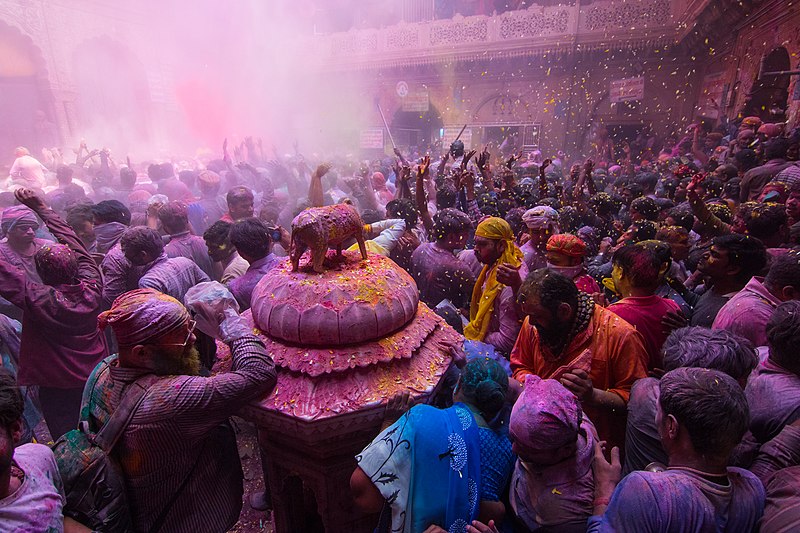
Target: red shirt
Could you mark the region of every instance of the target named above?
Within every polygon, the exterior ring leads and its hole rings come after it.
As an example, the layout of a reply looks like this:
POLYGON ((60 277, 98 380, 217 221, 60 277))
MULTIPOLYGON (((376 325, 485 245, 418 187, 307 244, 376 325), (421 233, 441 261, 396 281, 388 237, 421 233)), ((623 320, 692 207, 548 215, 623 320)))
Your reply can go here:
POLYGON ((670 311, 676 312, 681 309, 674 301, 655 295, 643 297, 626 297, 607 308, 632 325, 642 335, 648 356, 648 369, 663 368, 663 362, 661 354, 661 349, 667 336, 664 332, 661 322, 665 314, 670 311))

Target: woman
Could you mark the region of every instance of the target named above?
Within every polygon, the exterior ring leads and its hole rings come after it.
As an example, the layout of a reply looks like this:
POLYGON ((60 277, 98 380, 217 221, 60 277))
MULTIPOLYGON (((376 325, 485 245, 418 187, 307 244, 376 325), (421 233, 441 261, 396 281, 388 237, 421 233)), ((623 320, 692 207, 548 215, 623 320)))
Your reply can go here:
MULTIPOLYGON (((499 499, 507 484, 515 461, 503 416, 509 384, 507 374, 497 362, 483 358, 469 362, 463 369, 453 394, 454 406, 442 410, 426 405, 416 405, 380 433, 376 439, 357 456, 358 465, 351 478, 350 483, 356 505, 366 512, 384 511, 377 531, 423 532, 433 524, 449 531, 462 531, 475 519, 500 521, 506 511, 499 499)), ((396 405, 394 398, 389 404, 396 405)))

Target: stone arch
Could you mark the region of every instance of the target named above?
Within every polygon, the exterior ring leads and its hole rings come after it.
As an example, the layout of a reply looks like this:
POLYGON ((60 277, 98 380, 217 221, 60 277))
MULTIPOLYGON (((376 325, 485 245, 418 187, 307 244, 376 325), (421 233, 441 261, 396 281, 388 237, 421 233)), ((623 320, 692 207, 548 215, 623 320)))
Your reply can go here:
POLYGON ((482 99, 476 108, 472 116, 472 123, 477 125, 490 124, 517 123, 531 122, 531 113, 528 102, 519 95, 516 95, 509 92, 501 92, 492 94, 482 99))
POLYGON ((60 145, 61 137, 55 122, 55 106, 46 63, 41 50, 35 43, 31 37, 15 26, 0 21, 0 123, 7 125, 0 129, 0 154, 7 159, 14 146, 23 145, 29 148, 34 155, 38 155, 41 148, 60 145))
POLYGON ((102 143, 118 150, 128 150, 133 146, 148 143, 151 131, 152 100, 145 67, 132 51, 125 45, 107 35, 102 35, 84 41, 74 48, 72 59, 74 78, 77 96, 76 105, 81 134, 92 139, 93 143, 102 143))

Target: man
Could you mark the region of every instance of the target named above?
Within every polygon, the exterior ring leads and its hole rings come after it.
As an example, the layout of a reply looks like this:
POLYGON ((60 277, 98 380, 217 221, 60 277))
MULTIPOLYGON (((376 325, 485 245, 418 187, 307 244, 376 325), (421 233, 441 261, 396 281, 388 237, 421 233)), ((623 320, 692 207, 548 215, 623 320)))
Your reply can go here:
POLYGON ((790 165, 786 160, 786 154, 790 144, 786 138, 776 138, 769 141, 765 145, 765 155, 766 163, 762 165, 749 170, 745 173, 740 185, 740 201, 743 202, 757 200, 764 186, 769 182, 780 172, 790 165))
POLYGON ((763 511, 765 496, 764 488, 756 476, 748 471, 727 466, 731 453, 746 431, 748 422, 747 402, 739 384, 733 378, 719 371, 696 368, 679 368, 664 375, 660 381, 656 421, 663 446, 669 458, 669 468, 662 472, 636 471, 620 480, 619 450, 612 450, 611 464, 605 459, 601 445, 596 445, 594 470, 595 480, 594 515, 590 518, 588 532, 621 532, 755 531, 763 511))
POLYGON ((116 200, 105 200, 97 203, 93 206, 94 218, 94 227, 97 243, 97 252, 101 254, 106 254, 118 243, 120 238, 131 223, 131 214, 129 209, 123 204, 116 200))
POLYGON ((188 207, 190 221, 195 231, 199 234, 203 233, 210 225, 219 220, 226 214, 226 203, 219 193, 221 181, 220 177, 217 173, 210 170, 204 170, 199 173, 197 179, 197 184, 201 194, 201 198, 188 207))
POLYGON ((513 377, 521 381, 530 373, 545 379, 557 379, 580 400, 584 411, 594 423, 602 440, 621 443, 624 439, 626 407, 631 387, 636 380, 646 376, 647 354, 640 334, 631 326, 612 312, 595 304, 589 295, 580 292, 569 278, 547 269, 540 269, 528 275, 519 292, 518 300, 526 317, 510 357, 513 377))
POLYGON ((62 511, 65 501, 62 482, 53 453, 47 446, 33 443, 18 445, 22 434, 23 425, 22 421, 24 401, 21 393, 9 372, 0 367, 0 522, 4 531, 57 532, 86 532, 90 530, 63 516, 62 511))
POLYGON ((34 212, 27 207, 21 205, 6 208, 0 216, 0 234, 4 237, 0 242, 0 259, 11 265, 22 270, 34 281, 41 282, 35 265, 34 256, 48 241, 36 237, 36 231, 39 227, 39 222, 34 212))
POLYGON ((457 310, 468 307, 469 299, 475 280, 468 266, 454 255, 455 251, 463 247, 467 240, 472 227, 472 222, 469 216, 453 207, 439 210, 434 217, 433 237, 435 241, 421 244, 412 254, 410 273, 415 280, 420 293, 420 299, 432 309, 444 300, 449 300, 457 310))
POLYGON ((97 246, 94 222, 94 214, 92 209, 93 205, 79 204, 69 209, 66 214, 66 221, 90 253, 96 253, 97 246))
MULTIPOLYGON (((152 374, 163 376, 150 386, 143 400, 136 409, 117 447, 132 517, 136 531, 151 531, 159 516, 165 516, 159 530, 172 532, 227 531, 237 521, 241 509, 243 477, 234 434, 227 420, 249 402, 268 393, 276 383, 275 366, 263 345, 234 311, 220 324, 218 337, 232 348, 232 371, 210 377, 196 376, 199 363, 193 336, 194 323, 181 303, 150 289, 130 291, 117 299, 111 309, 100 316, 101 327, 111 326, 120 345, 119 354, 106 359, 93 372, 85 391, 82 410, 92 431, 98 431, 120 403, 127 389, 141 377, 152 374)), ((225 298, 227 307, 232 312, 233 298, 229 293, 225 298)))
POLYGON ((513 442, 512 450, 518 455, 510 486, 509 499, 515 516, 531 531, 543 528, 548 530, 569 533, 585 533, 587 519, 591 516, 594 491, 593 473, 591 468, 597 436, 593 424, 583 414, 580 404, 575 396, 555 380, 543 380, 536 376, 526 376, 523 391, 514 404, 509 425, 509 434, 513 442))
POLYGON ((527 276, 527 270, 522 261, 522 253, 516 245, 514 233, 510 226, 503 218, 489 217, 481 222, 476 229, 474 240, 474 254, 483 267, 473 289, 469 315, 470 322, 464 327, 464 336, 469 340, 480 341, 494 346, 497 351, 505 354, 510 353, 519 332, 521 318, 518 314, 516 299, 523 277, 527 276))
MULTIPOLYGON (((749 342, 723 330, 714 330, 698 327, 676 329, 668 336, 662 350, 664 371, 670 371, 680 367, 705 368, 721 371, 732 377, 743 387, 752 371, 758 363, 758 358, 752 346, 749 342)), ((636 470, 643 470, 652 462, 667 464, 668 458, 662 445, 655 419, 657 408, 659 380, 655 378, 649 377, 637 381, 632 387, 628 407, 628 415, 625 444, 626 444, 623 475, 636 470)))
POLYGON ((238 253, 249 265, 245 274, 229 282, 229 288, 239 303, 241 312, 250 308, 253 289, 265 274, 275 267, 279 260, 275 255, 271 253, 272 242, 269 229, 261 220, 254 218, 247 218, 232 225, 230 232, 230 240, 238 253))
POLYGON ((579 290, 589 295, 601 292, 597 283, 587 272, 584 262, 587 251, 586 243, 578 237, 568 233, 551 236, 547 241, 546 250, 547 268, 560 273, 573 280, 579 290))
POLYGON ((523 215, 523 221, 528 229, 529 238, 520 248, 523 253, 524 259, 526 266, 530 272, 546 266, 546 245, 550 237, 559 233, 558 218, 558 212, 554 209, 548 206, 538 206, 526 211, 523 215))
POLYGON ((212 265, 204 240, 200 237, 191 234, 188 218, 188 209, 185 203, 178 201, 171 201, 158 209, 158 216, 169 239, 165 247, 166 255, 171 258, 182 257, 190 259, 210 278, 214 277, 212 265))
POLYGON ((748 339, 757 347, 767 345, 766 326, 775 308, 783 302, 800 298, 800 253, 791 252, 775 259, 765 278, 753 277, 747 285, 727 302, 719 311, 712 327, 716 329, 724 329, 748 339))
POLYGON ((787 425, 800 418, 800 328, 800 301, 790 301, 782 304, 776 308, 768 322, 766 330, 769 348, 769 354, 767 360, 757 367, 747 383, 745 391, 750 409, 750 431, 757 442, 762 444, 772 439, 787 425))
POLYGON ((711 248, 703 256, 696 269, 707 278, 707 285, 711 286, 697 299, 691 316, 690 325, 695 326, 711 327, 721 308, 750 281, 752 277, 757 275, 766 267, 767 257, 766 249, 759 239, 738 234, 714 237, 711 248))
POLYGON ((624 246, 615 251, 612 260, 612 278, 617 291, 623 298, 607 308, 629 323, 641 334, 648 355, 647 370, 662 369, 661 348, 667 336, 662 325, 662 321, 667 313, 679 313, 680 307, 673 301, 655 294, 661 283, 661 277, 669 266, 668 262, 663 262, 657 247, 662 247, 669 253, 666 243, 648 241, 624 246))
POLYGON ((15 189, 25 187, 36 189, 40 189, 44 186, 45 180, 44 174, 47 170, 42 163, 30 155, 29 149, 22 147, 17 147, 15 150, 15 160, 9 172, 9 180, 7 189, 15 189))
POLYGON ((104 338, 97 328, 96 319, 101 309, 102 283, 101 273, 94 260, 72 230, 30 189, 17 189, 16 198, 38 214, 50 231, 62 244, 46 244, 34 255, 38 276, 32 280, 26 272, 0 259, 0 295, 23 310, 18 379, 21 385, 39 387, 39 401, 51 434, 54 440, 77 425, 81 394, 86 380, 94 367, 106 354, 106 346, 104 338))
POLYGON ((193 261, 184 257, 168 258, 164 250, 164 245, 160 235, 154 229, 138 226, 129 229, 124 233, 120 240, 121 249, 129 263, 135 267, 142 267, 143 272, 138 281, 138 287, 154 289, 182 301, 188 289, 202 282, 211 280, 193 261))
POLYGON ((227 200, 228 212, 223 215, 220 220, 231 223, 247 218, 252 218, 254 213, 254 196, 252 192, 248 187, 238 186, 233 188, 227 193, 226 200, 227 200))
POLYGON ((218 220, 206 230, 203 236, 210 258, 222 267, 222 274, 219 276, 221 283, 226 284, 235 279, 245 274, 249 266, 248 262, 240 256, 230 239, 230 234, 231 224, 220 220, 218 220))

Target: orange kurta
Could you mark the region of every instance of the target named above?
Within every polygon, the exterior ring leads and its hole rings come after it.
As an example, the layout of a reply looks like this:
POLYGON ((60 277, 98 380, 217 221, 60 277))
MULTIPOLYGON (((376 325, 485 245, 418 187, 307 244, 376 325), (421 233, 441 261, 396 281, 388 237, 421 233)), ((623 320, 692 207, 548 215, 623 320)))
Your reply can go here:
MULTIPOLYGON (((562 366, 574 360, 587 350, 590 357, 589 373, 593 387, 615 393, 627 403, 632 385, 638 379, 646 377, 647 355, 641 335, 628 323, 607 309, 595 305, 593 316, 585 330, 573 339, 557 359, 548 348, 540 344, 536 328, 531 325, 526 317, 510 357, 513 377, 522 381, 527 374, 533 374, 545 379, 553 377, 562 366)), ((627 409, 612 410, 583 403, 583 410, 597 428, 600 439, 608 441, 610 445, 623 446, 627 409)))

